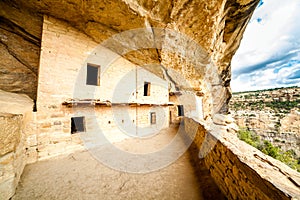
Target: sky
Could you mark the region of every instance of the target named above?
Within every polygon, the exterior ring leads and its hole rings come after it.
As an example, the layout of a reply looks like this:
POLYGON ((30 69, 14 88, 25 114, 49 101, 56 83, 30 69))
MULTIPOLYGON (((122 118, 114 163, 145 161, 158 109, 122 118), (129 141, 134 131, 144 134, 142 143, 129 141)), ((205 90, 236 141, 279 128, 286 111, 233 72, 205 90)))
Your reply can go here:
POLYGON ((261 0, 252 17, 245 31, 239 48, 233 58, 231 63, 232 69, 232 76, 231 87, 233 92, 255 90, 282 87, 295 86, 300 86, 300 4, 300 0, 261 0))

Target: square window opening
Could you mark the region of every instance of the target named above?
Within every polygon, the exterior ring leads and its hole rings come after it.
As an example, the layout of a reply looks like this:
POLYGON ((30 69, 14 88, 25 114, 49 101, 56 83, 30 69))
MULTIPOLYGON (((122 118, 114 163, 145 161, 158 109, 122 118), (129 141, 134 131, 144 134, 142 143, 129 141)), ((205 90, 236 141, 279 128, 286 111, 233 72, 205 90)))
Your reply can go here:
POLYGON ((92 85, 99 86, 100 84, 100 67, 99 65, 87 64, 87 69, 86 84, 88 85, 92 85))
POLYGON ((85 118, 83 117, 72 117, 71 120, 71 134, 74 134, 80 132, 85 132, 85 118))

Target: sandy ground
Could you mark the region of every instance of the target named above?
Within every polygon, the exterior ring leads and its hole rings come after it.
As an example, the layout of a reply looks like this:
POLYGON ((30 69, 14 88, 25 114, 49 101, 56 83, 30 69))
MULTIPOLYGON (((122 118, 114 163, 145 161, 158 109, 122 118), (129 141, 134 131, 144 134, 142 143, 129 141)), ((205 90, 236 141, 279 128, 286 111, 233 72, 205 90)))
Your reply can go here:
MULTIPOLYGON (((144 199, 203 199, 203 188, 207 188, 209 176, 205 175, 200 180, 197 172, 194 167, 189 153, 185 152, 182 156, 173 163, 159 170, 153 172, 140 174, 123 172, 109 168, 98 161, 91 155, 89 151, 82 151, 73 153, 67 156, 35 163, 26 166, 20 182, 13 200, 52 199, 144 199)), ((161 148, 172 140, 177 131, 175 128, 171 128, 151 138, 145 139, 129 139, 113 145, 125 151, 139 153, 146 153, 155 151, 161 148)))

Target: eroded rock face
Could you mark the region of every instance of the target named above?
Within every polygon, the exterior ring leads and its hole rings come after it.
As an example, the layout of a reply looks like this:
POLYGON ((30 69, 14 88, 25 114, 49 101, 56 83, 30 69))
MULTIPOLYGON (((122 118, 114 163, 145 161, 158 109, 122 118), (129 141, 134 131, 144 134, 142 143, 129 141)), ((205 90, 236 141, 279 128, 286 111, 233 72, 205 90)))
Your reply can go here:
POLYGON ((253 131, 261 137, 261 140, 265 140, 269 141, 274 145, 279 147, 284 151, 292 150, 296 154, 296 158, 300 156, 300 134, 299 130, 300 124, 300 114, 299 110, 300 94, 300 87, 292 87, 290 88, 285 88, 260 91, 247 92, 234 94, 231 102, 230 107, 232 114, 236 120, 237 125, 241 127, 246 127, 253 131))
POLYGON ((12 92, 28 94, 31 98, 36 99, 36 93, 38 70, 41 34, 42 22, 42 16, 34 13, 33 14, 26 10, 19 7, 16 7, 11 4, 0 1, 0 53, 1 60, 0 81, 0 89, 12 92))
MULTIPOLYGON (((1 68, 1 80, 0 89, 27 94, 32 98, 36 98, 37 77, 41 37, 42 17, 46 14, 66 21, 72 26, 83 32, 98 42, 102 42, 114 34, 131 29, 150 27, 169 28, 191 37, 202 48, 217 68, 216 76, 219 81, 212 83, 218 87, 211 91, 218 91, 217 95, 211 94, 219 98, 216 107, 216 112, 227 112, 227 100, 231 97, 229 88, 230 76, 230 61, 238 47, 245 27, 253 12, 259 0, 218 0, 208 1, 200 0, 196 1, 180 0, 175 1, 165 0, 160 1, 132 0, 124 0, 104 1, 100 0, 86 1, 77 0, 71 1, 63 1, 43 0, 39 1, 25 0, 0 1, 1 12, 0 33, 1 57, 3 61, 1 68)), ((178 55, 165 53, 163 49, 146 49, 139 51, 131 52, 123 56, 134 63, 144 66, 150 63, 156 63, 168 68, 179 69, 182 65, 182 59, 178 59, 178 55)), ((188 65, 184 65, 182 72, 192 84, 193 89, 204 93, 209 91, 201 91, 203 71, 195 70, 191 74, 188 65)), ((151 72, 163 77, 165 72, 159 67, 150 67, 151 72)), ((200 69, 197 66, 190 66, 190 68, 200 69)))

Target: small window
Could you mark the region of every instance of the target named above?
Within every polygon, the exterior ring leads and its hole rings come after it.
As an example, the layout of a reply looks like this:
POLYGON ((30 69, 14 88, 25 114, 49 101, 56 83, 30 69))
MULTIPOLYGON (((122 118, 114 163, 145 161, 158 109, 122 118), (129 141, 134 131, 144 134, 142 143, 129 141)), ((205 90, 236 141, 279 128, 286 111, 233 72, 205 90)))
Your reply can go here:
POLYGON ((99 86, 100 84, 100 66, 96 65, 88 64, 87 67, 87 71, 86 84, 88 85, 92 85, 99 86))
POLYGON ((150 96, 150 84, 151 86, 150 82, 144 82, 144 96, 150 96))
POLYGON ((183 105, 179 105, 177 106, 178 110, 178 116, 184 116, 184 110, 183 105))
POLYGON ((151 112, 150 115, 150 123, 152 124, 156 124, 156 113, 155 112, 151 112))
POLYGON ((85 132, 85 118, 83 117, 72 117, 71 120, 71 134, 77 133, 80 132, 85 132))

